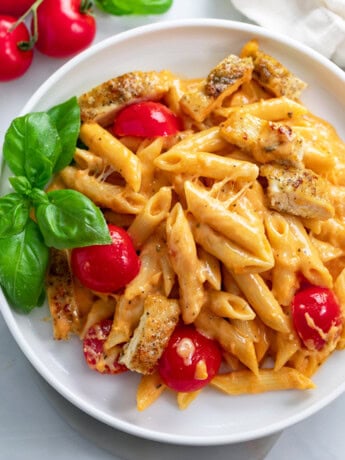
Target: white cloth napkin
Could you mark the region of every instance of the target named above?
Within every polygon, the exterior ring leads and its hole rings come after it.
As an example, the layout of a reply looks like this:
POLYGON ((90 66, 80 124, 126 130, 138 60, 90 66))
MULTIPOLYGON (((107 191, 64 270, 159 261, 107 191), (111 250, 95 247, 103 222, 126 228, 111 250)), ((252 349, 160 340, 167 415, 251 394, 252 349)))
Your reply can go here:
POLYGON ((345 0, 231 0, 235 8, 253 21, 271 30, 286 34, 304 43, 322 54, 333 61, 341 67, 345 69, 345 0))

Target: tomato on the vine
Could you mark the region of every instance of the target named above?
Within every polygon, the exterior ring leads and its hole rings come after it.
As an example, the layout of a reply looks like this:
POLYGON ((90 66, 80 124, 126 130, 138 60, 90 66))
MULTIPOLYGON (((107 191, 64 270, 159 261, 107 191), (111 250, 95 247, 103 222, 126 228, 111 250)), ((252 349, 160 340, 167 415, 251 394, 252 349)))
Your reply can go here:
POLYGON ((158 102, 148 101, 143 101, 145 102, 134 103, 123 108, 118 114, 115 119, 113 127, 113 133, 117 136, 153 137, 173 135, 181 130, 181 123, 178 117, 166 106, 158 102))
POLYGON ((35 0, 1 0, 0 3, 0 14, 11 15, 9 16, 19 17, 21 16, 31 7, 35 0))
POLYGON ((33 57, 33 54, 32 50, 24 50, 25 43, 28 43, 30 39, 29 33, 24 23, 20 23, 13 29, 11 29, 16 22, 16 18, 9 16, 0 16, 0 60, 1 64, 0 69, 0 81, 8 81, 19 77, 23 75, 31 65, 33 57))
POLYGON ((44 0, 39 6, 37 10, 38 37, 36 43, 36 48, 43 54, 53 57, 68 57, 84 49, 89 46, 95 37, 96 27, 95 19, 90 13, 91 3, 87 0, 44 0))
POLYGON ((112 326, 112 320, 106 319, 95 324, 89 328, 83 340, 83 351, 86 362, 90 368, 101 373, 116 374, 124 372, 128 370, 126 366, 118 362, 117 359, 109 359, 106 352, 104 350, 104 344, 110 333, 112 326))
POLYGON ((178 325, 174 331, 165 350, 162 355, 159 362, 158 367, 159 374, 166 385, 176 391, 183 392, 189 392, 198 390, 206 386, 217 373, 221 364, 222 354, 217 342, 204 336, 200 333, 192 326, 182 325, 178 325))
POLYGON ((112 224, 108 224, 110 235, 112 240, 112 244, 102 245, 96 245, 76 248, 71 251, 71 265, 73 273, 85 287, 100 292, 115 292, 126 286, 138 273, 140 268, 140 260, 136 252, 131 239, 127 232, 123 229, 112 224))
POLYGON ((321 350, 325 345, 327 341, 327 336, 333 329, 333 333, 330 337, 330 340, 337 338, 340 332, 342 322, 340 306, 331 290, 327 288, 315 286, 307 286, 298 291, 294 297, 292 303, 291 310, 293 322, 296 331, 303 343, 308 349, 315 350, 321 350))

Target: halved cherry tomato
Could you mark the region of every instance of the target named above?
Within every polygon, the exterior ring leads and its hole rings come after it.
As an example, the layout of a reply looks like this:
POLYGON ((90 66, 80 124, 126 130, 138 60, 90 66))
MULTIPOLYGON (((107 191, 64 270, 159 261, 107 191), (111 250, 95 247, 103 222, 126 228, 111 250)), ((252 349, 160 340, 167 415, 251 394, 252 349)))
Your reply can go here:
POLYGON ((0 81, 9 81, 23 75, 31 65, 33 57, 33 50, 24 50, 20 48, 22 42, 29 42, 30 38, 29 33, 24 23, 21 23, 10 32, 11 27, 15 24, 16 18, 9 16, 0 16, 0 81))
POLYGON ((185 392, 195 391, 207 385, 210 381, 218 372, 222 358, 221 350, 216 342, 199 333, 193 326, 179 325, 175 329, 163 354, 159 362, 158 369, 160 375, 165 384, 176 391, 185 392))
POLYGON ((10 15, 15 17, 19 17, 21 16, 31 7, 35 0, 0 0, 0 13, 3 14, 10 15))
POLYGON ((167 107, 159 102, 147 101, 144 102, 134 103, 122 109, 115 119, 113 127, 113 133, 117 136, 153 137, 173 135, 181 130, 181 123, 178 117, 167 107))
POLYGON ((112 244, 106 245, 98 245, 76 248, 71 251, 71 264, 72 270, 75 275, 85 287, 100 292, 115 292, 124 287, 138 274, 140 267, 140 259, 136 253, 131 239, 127 232, 123 229, 109 223, 108 227, 112 240, 112 244))
POLYGON ((65 57, 70 56, 84 49, 91 44, 95 36, 96 26, 95 19, 90 13, 90 2, 83 0, 44 0, 37 9, 38 37, 36 44, 36 48, 43 54, 53 57, 65 57))
POLYGON ((297 333, 306 347, 312 350, 320 350, 326 345, 326 336, 332 328, 335 328, 331 338, 335 339, 339 335, 341 328, 341 312, 340 307, 332 291, 326 288, 315 286, 308 286, 295 294, 292 304, 292 315, 293 323, 297 333))
POLYGON ((112 325, 112 320, 106 319, 90 327, 83 340, 83 352, 87 363, 90 368, 101 373, 116 374, 124 372, 128 370, 125 365, 118 363, 117 359, 110 361, 103 349, 104 344, 111 331, 112 325))

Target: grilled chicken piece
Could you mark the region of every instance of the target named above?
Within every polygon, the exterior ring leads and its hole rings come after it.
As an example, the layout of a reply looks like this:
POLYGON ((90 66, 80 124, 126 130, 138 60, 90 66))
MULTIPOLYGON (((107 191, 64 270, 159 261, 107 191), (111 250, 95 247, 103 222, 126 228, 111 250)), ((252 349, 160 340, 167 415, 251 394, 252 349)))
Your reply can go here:
POLYGON ((295 100, 299 98, 301 93, 307 86, 305 82, 304 82, 293 74, 282 64, 274 58, 260 50, 256 40, 250 40, 244 47, 241 54, 242 57, 251 57, 254 63, 253 78, 259 82, 261 86, 262 86, 276 96, 285 96, 291 99, 295 100))
POLYGON ((214 107, 220 105, 224 98, 232 94, 245 82, 251 79, 253 67, 252 60, 249 58, 242 59, 235 55, 230 55, 219 63, 209 74, 205 81, 204 79, 197 88, 191 92, 184 94, 181 99, 181 106, 184 112, 196 121, 201 122, 210 114, 214 107))
POLYGON ((305 218, 324 220, 328 219, 334 215, 334 209, 330 201, 330 193, 328 183, 320 176, 308 169, 285 168, 278 165, 268 164, 260 167, 260 175, 267 178, 268 183, 267 194, 270 207, 280 212, 284 212, 305 218))
POLYGON ((251 153, 258 163, 266 163, 275 161, 285 165, 297 167, 303 167, 303 145, 302 138, 298 137, 289 126, 283 123, 264 120, 248 113, 242 113, 235 110, 221 126, 220 133, 227 141, 251 153))
POLYGON ((178 323, 180 311, 179 305, 177 301, 172 299, 167 299, 160 295, 156 295, 152 294, 147 297, 144 304, 144 311, 142 315, 138 326, 135 330, 131 339, 125 347, 124 352, 119 362, 126 365, 130 370, 145 374, 150 374, 154 372, 155 367, 167 344, 173 331, 178 323))
POLYGON ((53 321, 53 330, 54 338, 58 340, 67 339, 70 333, 77 333, 80 327, 80 318, 77 303, 75 299, 73 280, 68 260, 67 251, 64 251, 51 248, 50 253, 50 263, 46 279, 48 303, 53 321))
POLYGON ((83 122, 90 121, 94 121, 105 127, 110 125, 114 119, 116 113, 126 105, 144 100, 160 100, 168 91, 173 80, 173 75, 167 71, 158 72, 154 71, 143 72, 139 71, 124 74, 109 80, 94 88, 88 92, 80 96, 78 100, 81 111, 81 119, 83 122))

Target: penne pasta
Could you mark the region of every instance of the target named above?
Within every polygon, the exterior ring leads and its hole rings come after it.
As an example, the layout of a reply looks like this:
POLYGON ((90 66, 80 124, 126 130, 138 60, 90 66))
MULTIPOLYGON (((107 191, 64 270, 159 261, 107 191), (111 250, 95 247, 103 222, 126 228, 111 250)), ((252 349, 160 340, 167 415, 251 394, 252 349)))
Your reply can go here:
POLYGON ((141 167, 139 158, 106 130, 96 123, 83 123, 80 130, 80 138, 90 149, 102 158, 105 162, 111 166, 122 175, 128 184, 135 192, 139 191, 141 183, 141 167))
POLYGON ((196 242, 202 246, 205 250, 219 259, 229 270, 233 270, 239 273, 259 272, 267 270, 271 268, 273 264, 273 258, 267 261, 260 258, 248 252, 229 240, 225 237, 211 228, 209 225, 197 222, 189 217, 194 238, 196 242))
POLYGON ((265 225, 267 236, 273 251, 275 262, 272 272, 272 294, 282 306, 289 306, 294 295, 299 286, 299 261, 297 244, 292 234, 288 223, 283 215, 275 212, 270 212, 265 214, 265 225), (284 283, 280 282, 284 278, 284 283))
POLYGON ((207 305, 213 313, 220 317, 232 319, 238 319, 244 321, 251 320, 255 318, 255 313, 250 306, 242 297, 234 295, 230 293, 221 291, 209 291, 208 294, 207 305))
POLYGON ((144 308, 144 298, 139 296, 138 296, 131 300, 126 299, 125 297, 121 296, 117 303, 113 319, 112 327, 109 335, 104 345, 105 352, 107 352, 117 345, 128 342, 134 330, 138 324, 144 308))
POLYGON ((161 222, 166 219, 169 213, 171 205, 172 195, 171 188, 167 187, 162 187, 159 191, 150 197, 141 211, 135 218, 129 227, 128 232, 132 239, 136 248, 141 247, 144 242, 153 234, 161 222))
POLYGON ((212 288, 218 291, 221 289, 222 278, 221 273, 221 269, 220 264, 218 259, 207 252, 201 247, 198 247, 198 257, 202 265, 202 269, 203 277, 204 281, 209 283, 212 288))
POLYGON ((271 292, 259 274, 239 274, 233 273, 234 278, 246 298, 264 324, 277 331, 286 333, 290 331, 290 325, 287 317, 284 313, 280 305, 271 292))
POLYGON ((106 169, 106 164, 102 158, 94 154, 88 150, 77 148, 74 154, 74 159, 77 165, 82 169, 86 169, 89 173, 96 174, 100 174, 106 169))
POLYGON ((243 180, 252 181, 256 179, 258 175, 258 168, 255 164, 218 155, 202 151, 191 151, 187 152, 183 150, 179 150, 176 148, 159 156, 154 162, 157 168, 177 174, 187 174, 208 177, 221 180, 226 178, 230 180, 243 180))
POLYGON ((254 394, 269 391, 286 390, 297 389, 301 390, 311 389, 315 387, 311 380, 302 373, 292 368, 284 367, 277 371, 269 369, 261 369, 257 375, 245 370, 236 371, 229 373, 217 376, 211 381, 211 385, 226 393, 231 395, 250 394, 254 394))
POLYGON ((205 300, 205 296, 202 279, 202 266, 197 256, 196 246, 187 219, 181 206, 178 202, 172 210, 167 220, 166 228, 167 232, 167 244, 172 266, 179 280, 180 290, 180 301, 183 319, 186 324, 192 323, 198 315, 205 300))
POLYGON ((223 349, 235 356, 256 375, 258 372, 258 363, 253 342, 240 333, 230 322, 214 314, 209 309, 203 309, 195 320, 196 327, 206 335, 218 341, 223 349))
POLYGON ((118 185, 113 185, 104 181, 99 180, 93 176, 90 176, 86 170, 80 170, 72 166, 68 166, 60 173, 63 180, 68 188, 72 188, 84 194, 101 207, 108 208, 119 213, 127 213, 138 214, 143 207, 145 202, 145 197, 125 187, 122 187, 118 185))
POLYGON ((278 333, 275 338, 274 349, 275 347, 275 359, 274 370, 277 371, 287 364, 294 355, 301 347, 300 343, 298 339, 295 335, 290 333, 288 334, 278 333))
POLYGON ((184 185, 187 207, 197 221, 208 225, 220 233, 250 254, 253 254, 264 262, 271 263, 272 259, 272 252, 266 237, 263 226, 260 220, 252 212, 252 219, 247 219, 251 213, 249 205, 246 210, 247 216, 245 217, 235 211, 234 208, 230 210, 225 207, 223 203, 216 199, 212 198, 206 190, 187 180, 184 185))
POLYGON ((144 297, 153 290, 158 289, 162 274, 160 266, 160 254, 158 249, 161 242, 159 235, 152 235, 142 248, 141 255, 141 266, 138 274, 132 281, 128 283, 122 296, 129 301, 133 300, 135 297, 140 296, 144 297))
POLYGON ((198 391, 188 392, 178 392, 177 395, 177 402, 179 409, 184 410, 189 407, 189 406, 197 397, 201 392, 203 390, 196 390, 198 391))
POLYGON ((221 107, 215 110, 215 113, 224 117, 229 118, 230 114, 236 111, 237 113, 244 114, 248 113, 252 115, 268 121, 276 121, 288 119, 294 117, 298 117, 307 113, 308 111, 306 107, 293 100, 283 96, 276 98, 265 99, 249 104, 244 104, 239 107, 221 107))
POLYGON ((84 339, 84 337, 90 327, 97 323, 101 322, 103 320, 113 317, 115 309, 116 303, 116 299, 112 296, 102 296, 102 297, 94 301, 91 308, 88 312, 86 320, 80 332, 79 336, 84 339))
POLYGON ((138 149, 136 155, 139 159, 141 164, 141 185, 140 190, 144 195, 151 196, 155 191, 159 191, 160 182, 155 175, 155 169, 154 160, 161 154, 164 143, 164 137, 159 137, 154 140, 148 143, 148 145, 142 144, 138 149))
POLYGON ((291 232, 297 240, 298 247, 297 249, 300 261, 299 263, 301 272, 310 283, 317 286, 322 286, 331 288, 333 284, 332 278, 326 267, 322 262, 320 257, 316 249, 312 244, 305 229, 300 221, 299 221, 292 216, 286 216, 291 232))
POLYGON ((137 400, 137 409, 140 411, 147 409, 153 402, 157 400, 162 393, 166 388, 160 377, 158 373, 147 375, 142 376, 137 389, 136 402, 137 400))

